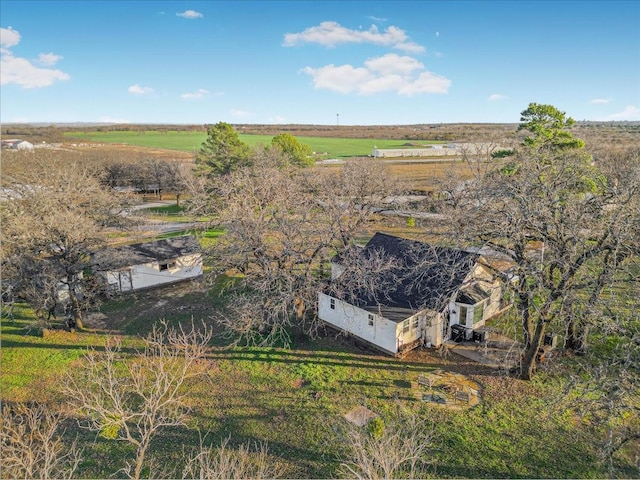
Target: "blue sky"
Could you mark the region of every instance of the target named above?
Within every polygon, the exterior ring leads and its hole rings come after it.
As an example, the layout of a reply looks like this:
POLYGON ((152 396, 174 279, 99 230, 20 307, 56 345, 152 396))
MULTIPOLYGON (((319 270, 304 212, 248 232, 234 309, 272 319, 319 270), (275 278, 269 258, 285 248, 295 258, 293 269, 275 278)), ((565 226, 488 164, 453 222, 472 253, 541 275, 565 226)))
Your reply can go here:
POLYGON ((1 54, 0 121, 5 122, 101 122, 199 124, 219 122, 269 124, 371 125, 473 122, 519 122, 519 113, 531 102, 552 104, 577 120, 640 120, 640 1, 630 1, 361 1, 152 1, 60 1, 0 0, 1 54))

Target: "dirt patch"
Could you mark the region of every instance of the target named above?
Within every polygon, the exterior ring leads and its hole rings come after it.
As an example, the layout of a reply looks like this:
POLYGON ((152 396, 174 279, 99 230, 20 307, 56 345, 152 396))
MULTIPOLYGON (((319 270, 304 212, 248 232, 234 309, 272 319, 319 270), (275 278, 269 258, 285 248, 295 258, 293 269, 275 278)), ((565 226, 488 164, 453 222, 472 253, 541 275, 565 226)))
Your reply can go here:
POLYGON ((441 370, 435 370, 435 371, 419 375, 414 386, 414 391, 418 400, 424 401, 451 408, 466 408, 473 407, 481 402, 480 393, 481 388, 479 384, 465 375, 441 370))
POLYGON ((358 406, 344 415, 344 418, 351 423, 357 426, 361 427, 369 423, 369 421, 378 416, 377 414, 363 406, 358 406))
POLYGON ((211 310, 210 300, 206 295, 206 289, 202 280, 191 280, 143 291, 119 295, 110 302, 104 305, 103 311, 97 313, 101 325, 96 324, 94 328, 109 330, 120 330, 125 324, 139 320, 147 320, 151 322, 176 315, 190 315, 197 321, 208 317, 211 310), (119 302, 122 306, 118 307, 119 302))

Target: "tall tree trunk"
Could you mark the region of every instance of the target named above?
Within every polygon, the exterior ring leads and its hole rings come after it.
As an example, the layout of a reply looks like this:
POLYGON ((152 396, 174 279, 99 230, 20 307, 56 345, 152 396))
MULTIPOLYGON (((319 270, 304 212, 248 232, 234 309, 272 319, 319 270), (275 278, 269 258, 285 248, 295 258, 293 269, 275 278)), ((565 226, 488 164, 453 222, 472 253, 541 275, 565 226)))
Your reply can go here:
POLYGON ((544 335, 546 328, 546 323, 541 317, 536 323, 534 332, 530 342, 525 348, 522 358, 521 371, 520 378, 524 380, 531 380, 536 370, 538 353, 544 342, 544 335))
POLYGON ((136 462, 134 473, 132 479, 136 480, 140 479, 146 453, 147 445, 143 441, 140 445, 137 451, 136 462))
POLYGON ((571 314, 567 324, 565 336, 564 348, 568 350, 576 350, 578 347, 578 339, 576 333, 576 327, 575 320, 571 314))
POLYGON ((585 323, 581 323, 579 330, 579 334, 577 339, 578 341, 575 350, 576 355, 585 355, 588 347, 588 343, 589 325, 585 323))

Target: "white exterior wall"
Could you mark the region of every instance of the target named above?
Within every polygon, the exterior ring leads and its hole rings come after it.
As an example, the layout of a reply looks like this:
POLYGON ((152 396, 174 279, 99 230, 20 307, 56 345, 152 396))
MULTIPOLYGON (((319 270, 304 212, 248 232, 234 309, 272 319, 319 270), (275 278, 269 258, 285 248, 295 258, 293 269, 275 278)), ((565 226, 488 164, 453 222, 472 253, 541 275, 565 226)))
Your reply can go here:
POLYGON ((110 271, 103 274, 110 285, 114 285, 116 290, 124 292, 147 288, 180 281, 202 275, 202 259, 201 254, 190 254, 171 261, 159 261, 134 266, 116 271, 110 271), (172 262, 175 261, 175 268, 160 271, 160 264, 172 262))
POLYGON ((450 156, 460 154, 456 149, 438 147, 437 148, 429 147, 431 148, 413 149, 373 149, 372 156, 376 158, 382 158, 415 157, 450 156))
POLYGON ((319 292, 319 299, 318 314, 320 319, 327 323, 336 327, 341 330, 351 334, 373 344, 386 351, 393 354, 398 353, 398 328, 402 329, 401 325, 378 315, 374 315, 374 326, 368 325, 368 318, 369 312, 319 292), (335 303, 335 309, 331 309, 331 300, 333 299, 335 303))
POLYGON ((481 304, 471 305, 463 304, 452 301, 449 304, 450 320, 450 325, 454 325, 458 324, 463 325, 468 329, 479 328, 484 326, 487 319, 495 315, 500 309, 501 295, 502 295, 499 283, 491 284, 480 282, 485 290, 490 291, 489 299, 484 301, 484 308, 482 320, 474 324, 473 321, 475 307, 481 304), (467 307, 467 313, 465 318, 461 318, 461 306, 467 307))
POLYGON ((423 317, 423 337, 426 345, 432 347, 439 347, 443 342, 443 315, 429 311, 422 313, 423 317))

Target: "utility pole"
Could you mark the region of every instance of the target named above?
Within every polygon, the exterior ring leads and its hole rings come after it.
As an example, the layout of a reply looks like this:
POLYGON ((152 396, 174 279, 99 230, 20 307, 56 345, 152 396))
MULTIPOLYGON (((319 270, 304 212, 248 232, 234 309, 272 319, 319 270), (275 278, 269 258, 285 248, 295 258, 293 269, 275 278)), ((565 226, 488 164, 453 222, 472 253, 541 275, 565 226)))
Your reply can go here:
POLYGON ((340 125, 339 120, 339 112, 337 115, 337 126, 339 126, 340 125))

